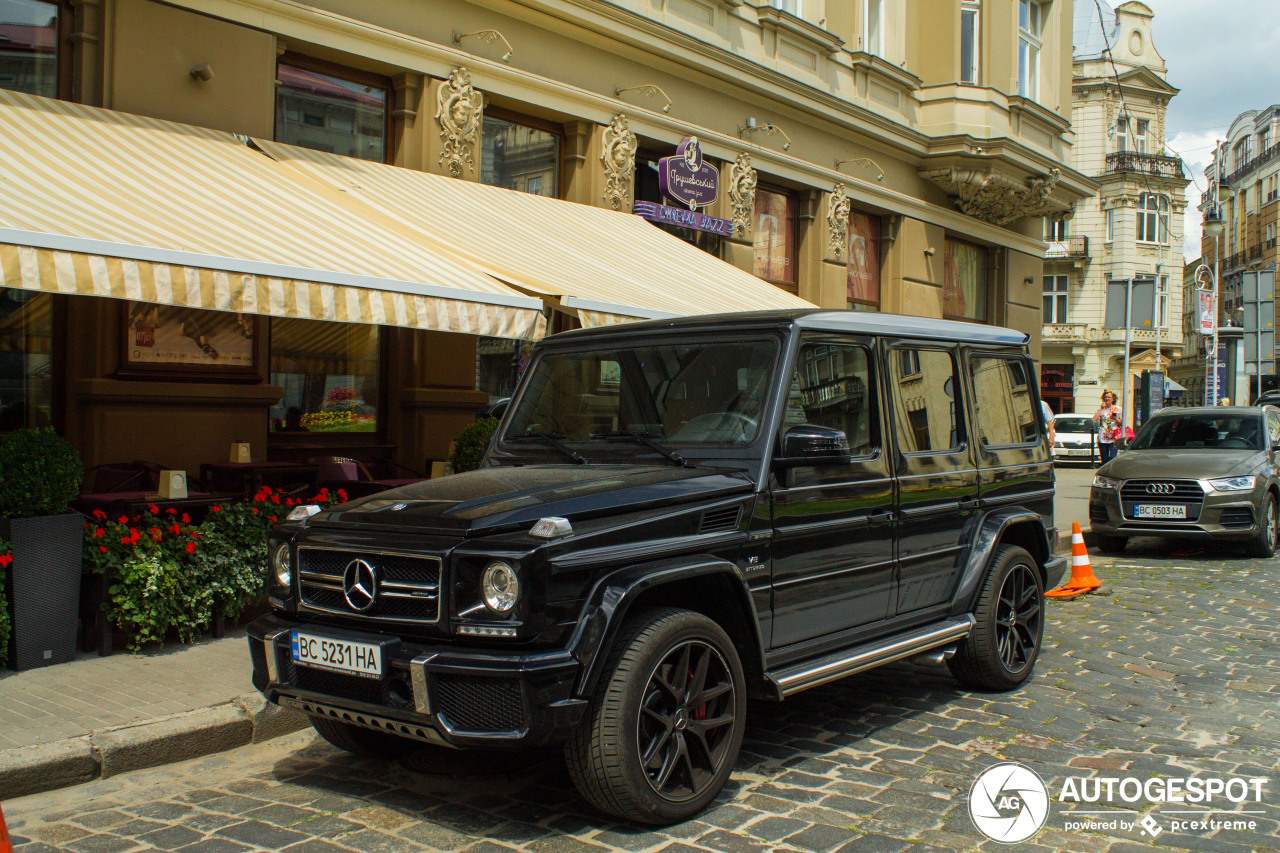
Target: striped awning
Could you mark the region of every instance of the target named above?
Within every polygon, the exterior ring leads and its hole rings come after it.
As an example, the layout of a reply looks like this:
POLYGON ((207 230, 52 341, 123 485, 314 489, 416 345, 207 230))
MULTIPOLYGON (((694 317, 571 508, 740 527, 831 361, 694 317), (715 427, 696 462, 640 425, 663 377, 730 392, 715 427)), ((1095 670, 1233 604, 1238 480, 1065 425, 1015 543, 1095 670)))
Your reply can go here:
POLYGON ((435 250, 426 242, 370 219, 361 207, 345 203, 228 133, 0 90, 0 286, 67 294, 87 294, 182 306, 274 316, 393 325, 510 338, 536 337, 544 326, 541 300, 517 291, 468 259, 435 250))
POLYGON ((381 223, 421 240, 441 252, 472 261, 491 274, 526 291, 559 298, 560 305, 575 310, 584 326, 629 320, 736 311, 813 307, 807 302, 666 233, 635 215, 254 139, 254 144, 287 168, 379 213, 381 223))

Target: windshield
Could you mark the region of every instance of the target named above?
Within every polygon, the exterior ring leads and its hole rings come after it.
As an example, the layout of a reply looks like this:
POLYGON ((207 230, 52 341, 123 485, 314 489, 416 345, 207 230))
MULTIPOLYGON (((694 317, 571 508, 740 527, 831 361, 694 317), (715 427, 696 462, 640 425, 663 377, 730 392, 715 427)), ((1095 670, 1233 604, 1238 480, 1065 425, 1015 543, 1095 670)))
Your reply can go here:
POLYGON ((1144 428, 1131 445, 1129 449, 1184 449, 1195 448, 1264 450, 1261 416, 1255 415, 1190 414, 1157 418, 1144 428))
POLYGON ((1054 419, 1053 423, 1056 432, 1061 433, 1091 433, 1095 431, 1095 425, 1091 418, 1085 417, 1059 417, 1054 419))
POLYGON ((586 352, 548 352, 538 359, 502 439, 507 442, 533 436, 552 436, 568 443, 641 436, 678 446, 699 445, 744 446, 757 439, 779 347, 771 340, 716 343, 678 342, 601 348, 586 352))

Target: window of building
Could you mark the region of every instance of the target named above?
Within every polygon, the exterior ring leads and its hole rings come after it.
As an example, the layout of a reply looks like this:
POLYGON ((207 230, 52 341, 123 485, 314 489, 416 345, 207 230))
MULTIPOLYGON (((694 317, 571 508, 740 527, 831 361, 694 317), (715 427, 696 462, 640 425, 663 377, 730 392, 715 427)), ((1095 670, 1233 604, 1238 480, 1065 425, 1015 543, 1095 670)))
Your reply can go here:
POLYGON ((1122 114, 1117 120, 1115 130, 1116 151, 1122 153, 1129 150, 1128 136, 1129 118, 1122 114))
POLYGON ((1139 196, 1137 208, 1137 242, 1168 243, 1168 226, 1169 202, 1167 196, 1145 193, 1139 196))
POLYGON ((0 88, 52 98, 58 96, 58 59, 59 9, 56 4, 37 0, 0 0, 0 88))
POLYGON ((1041 47, 1041 6, 1034 0, 1019 0, 1018 86, 1018 94, 1038 101, 1039 93, 1039 58, 1041 47))
POLYGON ((271 320, 270 345, 270 381, 283 389, 282 399, 270 410, 272 432, 347 433, 376 433, 379 429, 381 356, 379 327, 374 325, 279 318, 271 320))
MULTIPOLYGON (((867 456, 881 446, 874 382, 868 351, 860 346, 810 343, 800 349, 785 406, 781 428, 783 434, 791 427, 806 424, 819 425, 844 431, 852 456, 867 456)), ((815 469, 815 475, 820 473, 825 469, 815 469)))
POLYGON ((754 274, 763 279, 786 286, 790 290, 794 290, 796 283, 796 224, 797 202, 795 195, 784 190, 758 186, 755 199, 754 220, 754 274))
POLYGON ((893 413, 899 450, 905 453, 950 451, 958 448, 963 437, 957 418, 957 397, 960 386, 952 357, 949 353, 937 350, 908 348, 898 351, 913 353, 910 359, 900 357, 890 361, 890 384, 894 398, 893 413), (913 368, 914 373, 903 372, 913 368))
POLYGON ((1168 276, 1160 276, 1158 283, 1158 312, 1159 318, 1158 323, 1161 328, 1168 328, 1168 311, 1169 289, 1168 291, 1169 280, 1168 276))
POLYGON ((385 163, 388 158, 388 127, 391 86, 384 78, 286 53, 277 66, 275 139, 280 142, 326 152, 385 163))
POLYGON ((1149 122, 1146 120, 1137 120, 1135 124, 1134 139, 1134 147, 1136 152, 1143 153, 1148 153, 1148 138, 1149 122))
POLYGON ((1060 324, 1068 322, 1068 275, 1048 275, 1043 277, 1043 296, 1044 324, 1060 324))
POLYGON ((769 0, 770 4, 779 9, 795 16, 810 19, 815 21, 821 16, 817 14, 820 8, 821 0, 769 0))
POLYGON ((884 33, 885 25, 883 0, 863 0, 862 7, 865 38, 864 51, 879 56, 884 56, 884 33))
POLYGON ((561 165, 562 131, 555 125, 523 119, 492 108, 484 113, 482 128, 480 179, 482 183, 549 197, 558 197, 561 165))
POLYGON ((1111 243, 1114 238, 1114 209, 1107 209, 1105 212, 1105 242, 1111 243))
POLYGON ((53 295, 11 288, 0 288, 0 432, 27 427, 53 427, 54 383, 53 356, 53 295))
POLYGON ((1047 242, 1058 242, 1066 240, 1068 236, 1068 220, 1064 218, 1056 219, 1046 216, 1043 220, 1043 239, 1047 242))
POLYGON ((1040 432, 1039 419, 1031 397, 1024 361, 1015 358, 979 356, 971 360, 975 399, 978 403, 976 415, 977 430, 984 446, 1005 446, 1039 441, 1040 432))
POLYGON ((1249 140, 1247 137, 1238 141, 1233 147, 1233 170, 1237 170, 1243 167, 1249 158, 1249 140))
POLYGON ((980 59, 981 54, 980 7, 979 2, 961 2, 960 54, 961 62, 960 83, 979 85, 980 59))
POLYGON ((987 317, 987 277, 986 250, 981 247, 947 238, 944 244, 944 274, 943 307, 944 315, 952 318, 985 321, 987 317))
POLYGON ((1270 146, 1271 135, 1269 129, 1265 129, 1259 133, 1259 152, 1260 154, 1266 151, 1270 146))
POLYGON ((847 298, 850 305, 878 306, 880 301, 880 279, 881 273, 879 256, 881 229, 880 217, 859 211, 852 210, 849 219, 849 238, 847 276, 847 298))
MULTIPOLYGON (((673 146, 667 153, 662 153, 643 151, 636 155, 635 180, 635 200, 640 201, 647 201, 659 204, 668 204, 660 189, 658 160, 662 157, 674 154, 675 150, 673 146)), ((720 257, 722 238, 718 235, 668 224, 649 223, 715 256, 720 257)))

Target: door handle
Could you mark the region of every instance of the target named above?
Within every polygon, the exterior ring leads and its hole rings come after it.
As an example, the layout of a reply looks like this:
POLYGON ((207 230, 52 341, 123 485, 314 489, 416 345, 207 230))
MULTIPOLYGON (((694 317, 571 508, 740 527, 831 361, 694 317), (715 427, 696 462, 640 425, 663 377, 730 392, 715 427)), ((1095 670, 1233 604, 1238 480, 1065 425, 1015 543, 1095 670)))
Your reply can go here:
POLYGON ((967 510, 981 507, 983 503, 981 499, 970 499, 968 500, 962 500, 958 501, 958 507, 962 510, 967 510))
POLYGON ((883 525, 892 523, 895 519, 895 513, 892 511, 884 511, 886 512, 872 513, 867 516, 869 524, 875 526, 883 525))

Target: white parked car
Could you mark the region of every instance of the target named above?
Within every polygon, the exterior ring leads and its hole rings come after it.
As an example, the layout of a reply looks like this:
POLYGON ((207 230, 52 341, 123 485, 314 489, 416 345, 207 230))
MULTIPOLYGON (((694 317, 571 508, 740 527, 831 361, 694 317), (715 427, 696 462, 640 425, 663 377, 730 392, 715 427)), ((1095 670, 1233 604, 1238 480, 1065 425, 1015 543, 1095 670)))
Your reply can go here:
POLYGON ((1055 439, 1052 454, 1054 463, 1076 462, 1094 464, 1100 461, 1100 452, 1097 446, 1097 426, 1089 415, 1075 413, 1055 414, 1053 420, 1055 439))

